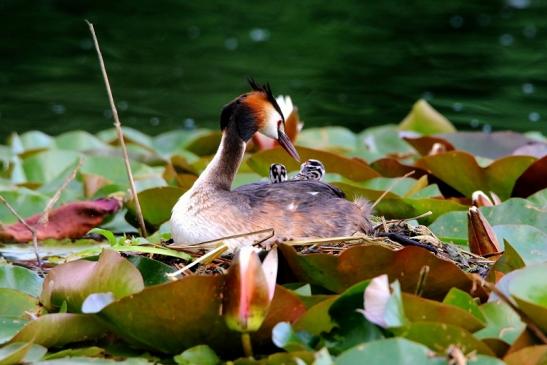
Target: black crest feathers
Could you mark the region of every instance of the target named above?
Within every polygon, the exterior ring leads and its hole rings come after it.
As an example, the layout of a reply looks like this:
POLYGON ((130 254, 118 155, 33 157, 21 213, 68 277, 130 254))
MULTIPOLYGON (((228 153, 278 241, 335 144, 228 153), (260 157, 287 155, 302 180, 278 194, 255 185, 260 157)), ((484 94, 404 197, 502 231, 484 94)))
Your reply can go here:
POLYGON ((250 86, 251 86, 252 90, 265 93, 269 102, 272 104, 275 109, 281 116, 283 124, 285 124, 285 119, 280 107, 277 102, 273 94, 270 86, 269 83, 263 84, 261 85, 256 82, 253 78, 249 77, 248 80, 250 86))

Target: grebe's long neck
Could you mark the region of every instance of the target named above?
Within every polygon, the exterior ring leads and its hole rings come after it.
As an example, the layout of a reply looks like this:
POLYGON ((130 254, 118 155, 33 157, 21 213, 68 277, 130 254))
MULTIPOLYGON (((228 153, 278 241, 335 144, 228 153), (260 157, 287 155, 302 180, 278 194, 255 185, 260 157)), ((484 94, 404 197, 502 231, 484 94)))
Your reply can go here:
POLYGON ((232 183, 243 158, 245 150, 245 143, 239 136, 232 123, 223 132, 222 138, 218 149, 212 160, 194 184, 194 188, 205 186, 220 190, 231 190, 232 183))

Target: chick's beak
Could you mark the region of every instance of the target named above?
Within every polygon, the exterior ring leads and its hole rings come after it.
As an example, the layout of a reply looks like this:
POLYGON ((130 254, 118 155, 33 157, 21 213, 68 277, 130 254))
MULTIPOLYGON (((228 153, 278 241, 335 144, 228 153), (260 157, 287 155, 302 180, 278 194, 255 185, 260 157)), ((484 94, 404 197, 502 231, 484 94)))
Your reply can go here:
POLYGON ((287 135, 280 129, 278 129, 278 138, 277 140, 282 147, 289 153, 289 155, 299 162, 300 162, 300 156, 287 135))

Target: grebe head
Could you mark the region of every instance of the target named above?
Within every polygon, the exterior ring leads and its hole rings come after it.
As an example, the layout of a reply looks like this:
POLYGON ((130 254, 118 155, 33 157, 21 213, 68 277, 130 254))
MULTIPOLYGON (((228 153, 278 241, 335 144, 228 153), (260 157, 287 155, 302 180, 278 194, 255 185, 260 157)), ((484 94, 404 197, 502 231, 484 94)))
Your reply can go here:
POLYGON ((274 97, 269 84, 260 85, 250 78, 249 83, 253 90, 240 96, 225 106, 224 107, 221 114, 221 129, 223 130, 228 127, 236 128, 241 139, 246 142, 251 138, 254 133, 259 132, 271 138, 276 139, 283 148, 295 159, 300 161, 300 157, 288 137, 284 132, 285 119, 280 107, 274 97))

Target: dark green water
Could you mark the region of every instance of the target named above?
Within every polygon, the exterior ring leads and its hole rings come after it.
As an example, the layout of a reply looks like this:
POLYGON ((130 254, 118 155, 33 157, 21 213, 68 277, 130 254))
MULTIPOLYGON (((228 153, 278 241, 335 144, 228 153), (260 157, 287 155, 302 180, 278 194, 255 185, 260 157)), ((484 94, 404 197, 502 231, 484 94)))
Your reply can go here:
POLYGON ((247 89, 244 79, 249 75, 272 84, 275 93, 291 94, 307 126, 344 125, 358 131, 368 126, 401 121, 416 99, 425 97, 461 129, 482 129, 547 130, 547 2, 530 0, 478 1, 294 1, 269 2, 236 0, 230 1, 32 1, 0 0, 2 23, 0 30, 0 138, 13 131, 40 129, 53 134, 76 128, 94 131, 110 127, 112 122, 103 84, 85 18, 95 24, 123 124, 153 133, 186 126, 216 126, 221 105, 247 89))

